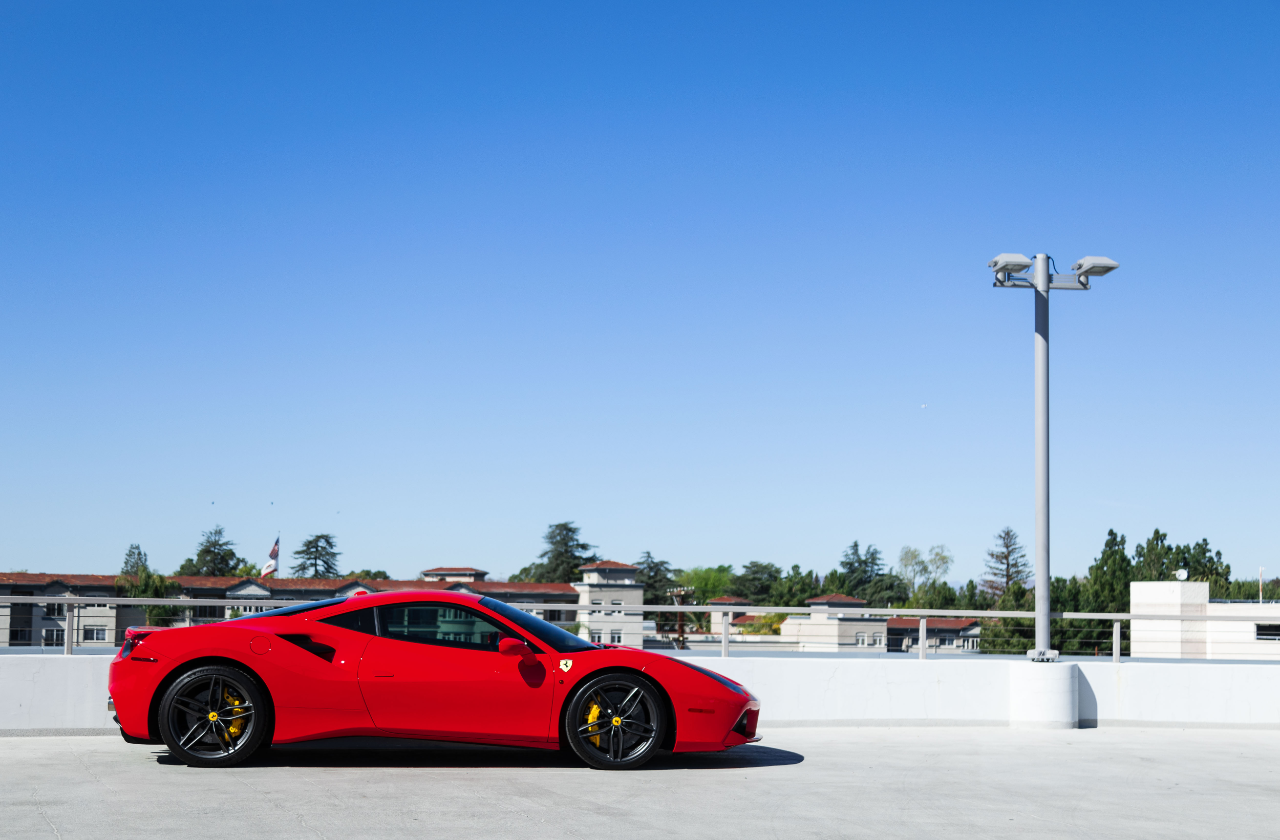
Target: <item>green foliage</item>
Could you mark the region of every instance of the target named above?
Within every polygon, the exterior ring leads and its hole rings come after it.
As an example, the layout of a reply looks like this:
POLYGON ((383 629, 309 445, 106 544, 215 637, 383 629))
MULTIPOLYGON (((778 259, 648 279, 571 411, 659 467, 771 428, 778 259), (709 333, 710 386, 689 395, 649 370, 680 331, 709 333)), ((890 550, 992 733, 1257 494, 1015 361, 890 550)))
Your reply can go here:
POLYGON ((821 580, 811 571, 802 571, 798 563, 785 575, 772 585, 769 597, 769 605, 804 607, 806 600, 822 594, 821 580))
POLYGON ((341 553, 336 551, 336 541, 332 534, 318 534, 310 537, 292 554, 299 561, 291 567, 291 572, 298 577, 323 578, 336 578, 340 576, 337 560, 341 553))
POLYGON ((988 559, 986 563, 987 574, 982 583, 983 588, 999 599, 1014 582, 1025 584, 1031 579, 1032 573, 1017 535, 1011 528, 1006 527, 995 536, 997 544, 996 548, 988 551, 988 559))
POLYGON ((785 613, 771 613, 759 616, 757 620, 746 625, 741 632, 747 635, 780 635, 780 629, 783 622, 788 618, 789 614, 785 613))
POLYGON ((643 604, 665 604, 670 603, 670 597, 668 591, 674 584, 673 571, 667 561, 658 560, 648 551, 644 551, 637 562, 638 571, 636 577, 637 582, 644 585, 643 604))
POLYGON ((942 581, 953 564, 954 559, 945 545, 935 545, 930 548, 927 555, 922 555, 918 549, 906 545, 901 551, 899 558, 899 576, 907 583, 909 591, 914 593, 918 587, 942 581))
POLYGON ((821 594, 840 593, 865 600, 872 606, 888 606, 893 603, 903 604, 910 596, 910 587, 907 581, 895 574, 884 572, 882 553, 873 545, 868 545, 864 554, 860 549, 859 542, 855 541, 843 553, 839 569, 831 571, 822 581, 821 594))
MULTIPOLYGON (((683 603, 693 605, 704 605, 710 600, 724 595, 733 577, 733 568, 730 564, 714 567, 696 567, 680 572, 676 575, 676 585, 693 590, 682 599, 683 603)), ((691 618, 700 629, 709 629, 711 619, 709 613, 694 613, 691 618)))
POLYGON ((915 592, 918 580, 927 578, 928 568, 919 550, 910 546, 904 546, 900 551, 898 563, 898 574, 908 585, 910 591, 915 592))
POLYGON ((146 553, 142 551, 139 544, 131 544, 128 549, 125 556, 120 573, 121 576, 136 577, 142 569, 149 569, 148 560, 146 553))
POLYGON ((958 593, 946 581, 936 580, 930 580, 918 585, 905 606, 909 608, 920 609, 961 609, 958 605, 959 599, 958 593))
MULTIPOLYGON (((1008 618, 983 620, 979 646, 982 653, 1019 654, 1031 649, 1034 644, 1034 619, 1008 618)), ((1003 611, 1034 611, 1034 591, 1026 587, 1022 581, 1014 579, 992 608, 1003 611)))
POLYGON ((230 607, 228 613, 228 619, 235 619, 239 618, 243 616, 243 612, 237 607, 230 607))
POLYGON ((377 570, 363 569, 365 570, 353 571, 348 573, 343 577, 361 580, 390 580, 389 576, 387 572, 382 570, 377 570))
POLYGON ((235 576, 245 578, 258 578, 261 574, 261 567, 241 557, 241 564, 231 573, 235 576))
MULTIPOLYGON (((1247 600, 1256 601, 1259 597, 1259 581, 1255 579, 1243 579, 1230 582, 1227 587, 1225 598, 1231 600, 1247 600)), ((1262 600, 1267 601, 1280 600, 1280 578, 1263 582, 1262 589, 1262 600)))
POLYGON ((957 592, 957 604, 956 609, 967 610, 988 610, 993 609, 996 599, 993 595, 980 587, 971 579, 967 582, 965 586, 957 592))
POLYGON ((570 521, 550 525, 544 537, 547 547, 539 556, 540 561, 526 566, 510 578, 510 582, 565 583, 580 582, 583 574, 578 570, 580 566, 601 560, 596 554, 586 554, 595 547, 579 540, 580 529, 570 521))
POLYGON ((1221 551, 1211 551, 1207 538, 1194 544, 1172 545, 1167 544, 1168 535, 1156 528, 1153 534, 1144 544, 1136 546, 1133 562, 1134 580, 1147 581, 1172 580, 1176 571, 1181 569, 1188 571, 1188 580, 1210 583, 1210 598, 1225 598, 1229 589, 1231 569, 1229 565, 1223 562, 1221 551))
POLYGON ((203 533, 195 557, 184 560, 175 574, 181 576, 230 576, 245 561, 236 555, 234 548, 235 543, 225 538, 224 531, 220 525, 215 525, 214 529, 203 533))
MULTIPOLYGON (((180 590, 178 583, 167 580, 164 576, 152 572, 147 566, 142 566, 134 576, 119 576, 114 583, 122 598, 165 598, 174 597, 180 590)), ((175 607, 161 606, 143 606, 149 626, 166 626, 171 619, 179 613, 175 607)))
POLYGON ((782 569, 775 564, 752 561, 746 564, 741 573, 732 578, 726 590, 727 594, 751 601, 754 604, 767 605, 773 587, 782 577, 782 569))

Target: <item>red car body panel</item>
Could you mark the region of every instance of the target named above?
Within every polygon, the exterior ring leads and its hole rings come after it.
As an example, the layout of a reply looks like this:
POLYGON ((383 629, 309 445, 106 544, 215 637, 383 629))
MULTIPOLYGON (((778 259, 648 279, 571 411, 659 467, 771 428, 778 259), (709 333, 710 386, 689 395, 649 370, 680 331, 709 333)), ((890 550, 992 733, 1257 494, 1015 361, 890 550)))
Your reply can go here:
POLYGON ((679 660, 656 653, 614 646, 562 654, 487 608, 475 594, 433 591, 378 593, 292 615, 263 615, 195 627, 154 630, 116 657, 110 668, 109 689, 122 731, 133 738, 155 740, 154 708, 169 677, 204 662, 231 660, 255 674, 268 691, 274 708, 273 744, 352 735, 390 736, 556 749, 560 745, 562 706, 580 682, 607 670, 629 670, 645 674, 667 692, 675 722, 674 752, 717 751, 754 740, 759 702, 744 689, 733 688, 679 660), (367 634, 325 623, 322 619, 367 607, 422 602, 453 604, 480 612, 509 635, 527 640, 531 651, 523 656, 421 643, 367 634))

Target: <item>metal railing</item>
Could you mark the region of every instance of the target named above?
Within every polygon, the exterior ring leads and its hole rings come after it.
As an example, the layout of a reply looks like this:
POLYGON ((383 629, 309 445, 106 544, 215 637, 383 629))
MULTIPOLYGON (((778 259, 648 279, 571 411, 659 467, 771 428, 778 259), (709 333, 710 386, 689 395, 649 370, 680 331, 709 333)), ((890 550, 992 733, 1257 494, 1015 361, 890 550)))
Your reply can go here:
MULTIPOLYGON (((515 602, 511 606, 528 611, 573 608, 579 615, 608 614, 641 617, 646 613, 720 614, 720 631, 699 634, 718 637, 722 656, 728 657, 731 635, 730 620, 734 613, 755 615, 786 614, 830 615, 840 618, 909 617, 919 618, 917 634, 912 638, 925 640, 924 644, 915 643, 919 658, 925 659, 931 646, 936 652, 939 646, 929 644, 928 623, 929 618, 969 618, 993 623, 1004 618, 1034 622, 1035 614, 1029 611, 933 610, 929 609, 852 607, 797 607, 738 605, 715 606, 558 604, 515 602)), ((69 655, 77 644, 79 608, 84 605, 123 606, 162 606, 188 611, 201 607, 271 608, 303 605, 309 601, 292 599, 140 598, 110 598, 98 596, 25 596, 0 595, 0 604, 66 604, 65 615, 53 619, 64 623, 64 653, 69 655)), ((1280 615, 1259 616, 1235 615, 1052 612, 1050 620, 1111 622, 1111 638, 1108 645, 1114 661, 1119 662, 1122 651, 1122 623, 1135 621, 1170 622, 1237 622, 1280 626, 1280 615)), ((34 646, 37 629, 11 626, 10 632, 28 630, 26 641, 34 646)), ((1102 632, 1103 628, 1068 627, 1063 629, 1102 632)), ((120 641, 120 628, 112 628, 116 643, 120 641)), ((1274 656, 1280 659, 1280 644, 1274 656)), ((1015 648, 1014 653, 1028 648, 1015 648)))

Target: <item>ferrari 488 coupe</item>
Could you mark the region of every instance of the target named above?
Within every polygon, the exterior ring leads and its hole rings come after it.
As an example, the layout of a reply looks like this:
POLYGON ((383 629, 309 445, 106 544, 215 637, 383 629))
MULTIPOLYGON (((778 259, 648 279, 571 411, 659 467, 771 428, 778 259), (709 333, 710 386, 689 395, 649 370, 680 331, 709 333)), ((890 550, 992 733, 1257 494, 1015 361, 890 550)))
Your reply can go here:
POLYGON ((592 644, 524 611, 487 597, 451 592, 405 593, 390 592, 305 603, 207 625, 184 628, 131 627, 110 670, 109 690, 123 737, 132 743, 165 744, 173 755, 190 766, 233 766, 269 745, 345 736, 379 736, 572 750, 586 763, 602 770, 640 767, 658 751, 717 751, 754 741, 760 702, 741 684, 681 659, 625 647, 592 644))

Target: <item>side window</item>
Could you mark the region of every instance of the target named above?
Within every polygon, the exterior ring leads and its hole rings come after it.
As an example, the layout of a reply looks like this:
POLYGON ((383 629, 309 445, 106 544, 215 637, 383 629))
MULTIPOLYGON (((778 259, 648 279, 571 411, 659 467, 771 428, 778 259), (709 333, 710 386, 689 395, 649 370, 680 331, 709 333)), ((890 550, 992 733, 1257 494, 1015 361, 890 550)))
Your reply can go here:
POLYGON ((367 608, 344 613, 320 620, 324 623, 350 630, 371 635, 376 635, 374 607, 367 608))
POLYGON ((416 602, 412 603, 379 607, 380 635, 397 640, 476 650, 497 651, 499 637, 509 634, 476 612, 450 604, 416 602))

